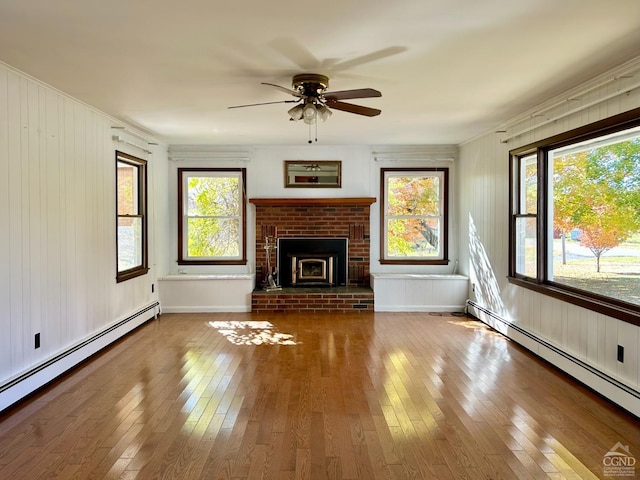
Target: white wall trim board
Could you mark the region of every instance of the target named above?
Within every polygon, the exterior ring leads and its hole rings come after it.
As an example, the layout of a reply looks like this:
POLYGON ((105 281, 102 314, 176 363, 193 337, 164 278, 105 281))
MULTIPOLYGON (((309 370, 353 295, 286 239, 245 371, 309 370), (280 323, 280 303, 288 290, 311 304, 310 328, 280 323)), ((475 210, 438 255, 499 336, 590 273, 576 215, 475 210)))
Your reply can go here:
POLYGON ((640 417, 640 392, 614 378, 602 371, 572 355, 532 333, 505 319, 499 315, 485 308, 472 300, 468 300, 467 304, 473 311, 473 315, 481 321, 494 328, 501 333, 526 348, 534 354, 589 388, 597 394, 621 407, 636 417, 640 417))
POLYGON ((205 161, 222 160, 226 160, 240 162, 250 162, 253 154, 252 149, 247 149, 246 147, 206 145, 171 145, 169 148, 169 160, 173 162, 179 162, 193 160, 205 161))
POLYGON ((211 305, 201 306, 182 306, 163 306, 163 313, 244 313, 251 312, 251 306, 225 305, 209 306, 211 305))
POLYGON ((454 162, 458 157, 458 145, 407 145, 385 146, 379 145, 371 147, 371 155, 376 162, 418 161, 419 162, 454 162))
POLYGON ((0 412, 28 396, 111 344, 158 315, 160 306, 157 301, 149 304, 132 314, 114 323, 67 349, 44 361, 0 386, 0 412))

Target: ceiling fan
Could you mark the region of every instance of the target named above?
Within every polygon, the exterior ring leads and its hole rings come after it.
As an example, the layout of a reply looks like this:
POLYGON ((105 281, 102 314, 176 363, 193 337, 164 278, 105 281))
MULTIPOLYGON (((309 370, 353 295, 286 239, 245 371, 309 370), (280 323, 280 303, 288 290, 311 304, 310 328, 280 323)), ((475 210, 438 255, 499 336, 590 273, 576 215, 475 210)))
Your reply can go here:
POLYGON ((382 97, 381 92, 371 88, 347 90, 330 92, 326 91, 329 85, 329 78, 325 75, 310 73, 303 73, 292 76, 292 89, 265 82, 261 84, 276 88, 297 98, 296 99, 243 105, 231 106, 227 108, 238 108, 281 103, 296 103, 298 104, 289 110, 290 120, 295 121, 302 120, 309 125, 316 124, 317 117, 324 121, 332 115, 331 109, 339 110, 360 115, 372 117, 380 114, 381 110, 345 102, 341 100, 348 99, 382 97))

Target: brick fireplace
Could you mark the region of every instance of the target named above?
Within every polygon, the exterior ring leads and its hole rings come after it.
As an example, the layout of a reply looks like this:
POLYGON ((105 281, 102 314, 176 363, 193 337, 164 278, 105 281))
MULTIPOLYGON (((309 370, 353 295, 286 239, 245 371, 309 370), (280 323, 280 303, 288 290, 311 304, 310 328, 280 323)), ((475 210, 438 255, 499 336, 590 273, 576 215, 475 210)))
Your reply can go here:
MULTIPOLYGON (((369 235, 370 215, 370 207, 377 199, 370 197, 352 198, 255 198, 248 200, 256 207, 256 290, 252 296, 252 311, 296 310, 373 310, 373 294, 369 285, 370 241, 369 235), (347 239, 348 247, 345 285, 317 289, 301 288, 286 288, 281 291, 264 291, 259 289, 267 273, 267 252, 265 245, 267 236, 281 239, 308 238, 347 239)), ((278 253, 274 252, 271 256, 271 265, 275 268, 278 253)))

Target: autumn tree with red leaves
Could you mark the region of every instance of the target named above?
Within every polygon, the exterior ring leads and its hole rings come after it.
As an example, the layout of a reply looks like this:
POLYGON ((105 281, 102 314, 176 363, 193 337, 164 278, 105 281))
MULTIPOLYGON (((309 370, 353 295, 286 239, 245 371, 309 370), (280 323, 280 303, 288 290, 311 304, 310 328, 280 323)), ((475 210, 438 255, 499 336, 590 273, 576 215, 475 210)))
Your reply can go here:
POLYGON ((603 253, 619 245, 640 230, 640 138, 633 139, 554 158, 554 178, 553 193, 554 229, 566 233, 574 229, 581 230, 580 243, 591 250, 596 259, 596 269, 600 273, 600 260, 603 253))

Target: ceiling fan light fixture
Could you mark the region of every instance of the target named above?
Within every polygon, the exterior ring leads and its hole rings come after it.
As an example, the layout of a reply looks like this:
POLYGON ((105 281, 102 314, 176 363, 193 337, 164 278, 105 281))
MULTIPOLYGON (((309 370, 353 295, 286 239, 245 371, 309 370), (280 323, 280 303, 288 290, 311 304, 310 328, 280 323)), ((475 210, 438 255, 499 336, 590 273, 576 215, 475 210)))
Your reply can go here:
POLYGON ((322 121, 326 121, 332 114, 332 113, 330 109, 324 105, 320 104, 317 108, 317 114, 322 121))
POLYGON ((313 142, 312 130, 315 126, 315 139, 317 143, 318 118, 324 122, 333 114, 332 110, 338 110, 349 113, 371 117, 379 115, 382 110, 349 103, 342 100, 365 98, 381 97, 382 95, 379 91, 371 88, 366 88, 336 91, 327 91, 329 84, 329 78, 324 75, 313 73, 302 73, 293 76, 291 89, 274 84, 262 82, 262 84, 276 88, 295 97, 295 99, 231 106, 227 108, 251 107, 261 105, 268 105, 278 103, 296 103, 294 107, 288 110, 291 122, 302 120, 309 128, 309 143, 313 142))
POLYGON ((293 121, 297 121, 301 119, 302 119, 303 113, 303 109, 302 105, 296 105, 288 111, 288 113, 293 121))
POLYGON ((317 113, 316 106, 312 103, 306 103, 304 107, 303 108, 303 118, 305 123, 310 125, 316 122, 317 113))

